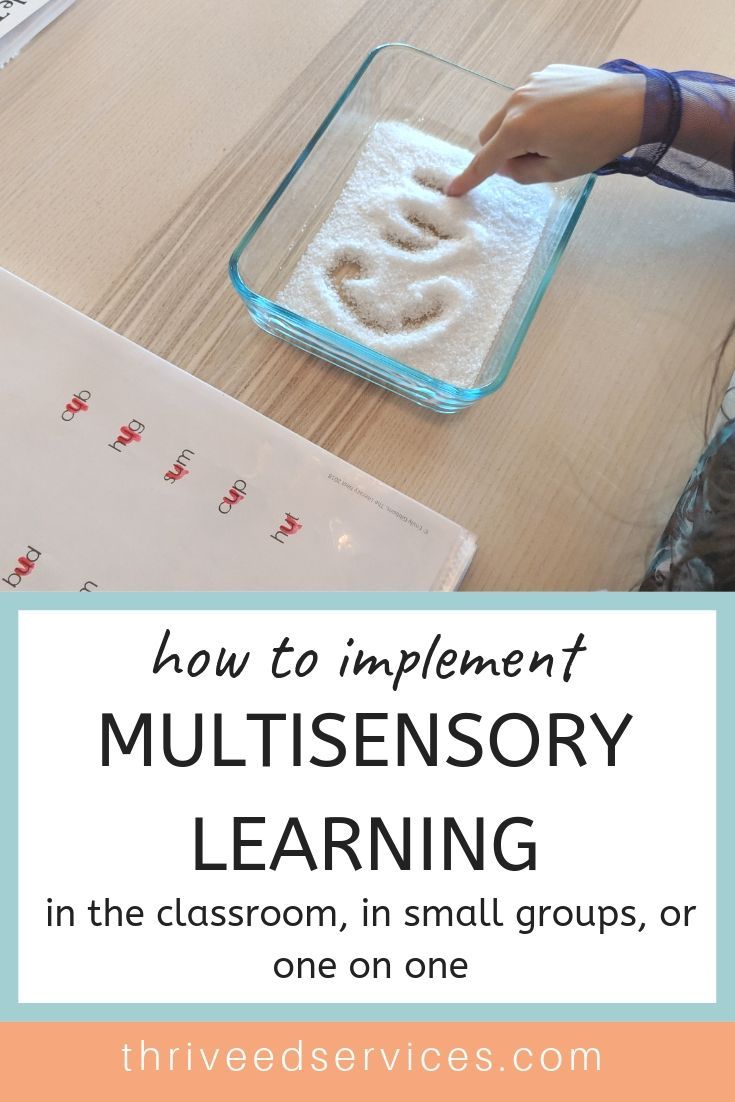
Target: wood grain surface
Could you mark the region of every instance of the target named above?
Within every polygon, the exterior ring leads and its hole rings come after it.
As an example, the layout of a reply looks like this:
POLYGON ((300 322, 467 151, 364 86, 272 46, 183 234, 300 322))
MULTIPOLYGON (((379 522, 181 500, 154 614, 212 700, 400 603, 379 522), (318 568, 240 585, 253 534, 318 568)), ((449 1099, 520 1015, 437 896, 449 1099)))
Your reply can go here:
POLYGON ((735 313, 735 212, 732 205, 698 201, 637 179, 599 180, 504 388, 463 413, 448 417, 432 414, 284 345, 255 328, 226 275, 229 253, 368 50, 379 41, 406 40, 513 84, 552 60, 590 64, 621 55, 659 66, 735 71, 735 4, 722 0, 432 0, 306 0, 80 0, 0 75, 0 264, 478 533, 479 546, 466 589, 611 589, 632 587, 701 447, 705 403, 716 347, 735 313))

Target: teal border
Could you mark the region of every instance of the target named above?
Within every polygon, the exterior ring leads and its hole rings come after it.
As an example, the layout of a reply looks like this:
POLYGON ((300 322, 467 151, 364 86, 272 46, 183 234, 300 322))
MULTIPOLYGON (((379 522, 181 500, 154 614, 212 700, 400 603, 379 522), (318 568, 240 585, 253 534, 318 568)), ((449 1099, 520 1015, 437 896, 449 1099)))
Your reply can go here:
MULTIPOLYGON (((735 692, 726 692, 735 666, 735 594, 612 594, 462 593, 458 594, 232 593, 16 594, 0 597, 0 712, 3 722, 0 743, 0 872, 3 889, 0 906, 0 1021, 145 1021, 149 1022, 206 1021, 397 1021, 505 1021, 735 1021, 735 877, 733 873, 733 840, 735 836, 735 802, 732 793, 735 776, 735 692), (17 802, 17 612, 22 609, 86 609, 313 609, 486 610, 701 609, 717 611, 717 705, 718 727, 717 806, 717 962, 717 1002, 704 1004, 349 1004, 17 1004, 17 802)), ((662 691, 686 691, 686 687, 664 685, 662 691)))

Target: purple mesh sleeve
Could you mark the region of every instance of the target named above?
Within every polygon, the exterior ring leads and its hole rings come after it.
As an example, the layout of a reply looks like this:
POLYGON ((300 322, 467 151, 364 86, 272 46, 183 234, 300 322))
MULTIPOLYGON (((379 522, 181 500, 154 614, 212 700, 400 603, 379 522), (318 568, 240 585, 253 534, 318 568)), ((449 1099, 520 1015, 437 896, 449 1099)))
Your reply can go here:
POLYGON ((647 80, 642 131, 637 148, 598 169, 596 174, 624 173, 648 177, 660 184, 706 198, 735 201, 735 79, 710 73, 686 70, 674 72, 648 68, 626 59, 617 59, 600 67, 613 72, 644 74, 647 80))

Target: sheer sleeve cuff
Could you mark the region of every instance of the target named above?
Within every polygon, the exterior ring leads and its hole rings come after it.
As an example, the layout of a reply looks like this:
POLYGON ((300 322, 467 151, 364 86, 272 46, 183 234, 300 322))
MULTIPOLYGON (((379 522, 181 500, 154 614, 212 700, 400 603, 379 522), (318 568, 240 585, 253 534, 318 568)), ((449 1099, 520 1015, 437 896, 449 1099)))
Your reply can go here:
POLYGON ((626 59, 617 59, 600 67, 613 72, 642 74, 647 78, 642 129, 637 147, 596 170, 598 175, 617 173, 645 176, 660 184, 706 198, 735 201, 735 80, 715 74, 692 71, 669 72, 646 67, 626 59))

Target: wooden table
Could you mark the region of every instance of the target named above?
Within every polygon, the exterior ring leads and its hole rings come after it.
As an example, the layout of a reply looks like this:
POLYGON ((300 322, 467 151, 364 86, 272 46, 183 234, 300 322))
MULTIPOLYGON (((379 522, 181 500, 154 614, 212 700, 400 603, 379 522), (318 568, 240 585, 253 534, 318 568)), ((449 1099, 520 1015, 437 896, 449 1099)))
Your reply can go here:
POLYGON ((477 589, 610 589, 634 586, 650 548, 701 448, 705 405, 715 347, 735 313, 735 208, 727 204, 698 201, 639 180, 616 178, 599 181, 505 387, 469 411, 448 418, 429 413, 283 345, 255 328, 227 280, 230 250, 369 48, 382 40, 406 40, 512 83, 552 60, 592 64, 621 55, 664 67, 735 71, 735 6, 731 0, 415 0, 79 0, 0 75, 0 264, 477 532, 480 546, 465 586, 477 589))

